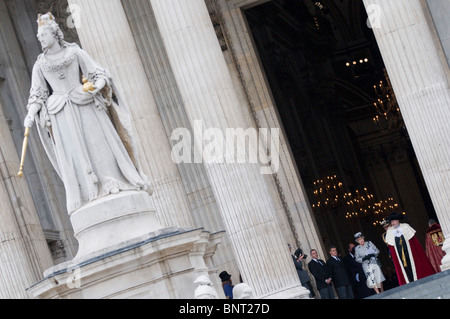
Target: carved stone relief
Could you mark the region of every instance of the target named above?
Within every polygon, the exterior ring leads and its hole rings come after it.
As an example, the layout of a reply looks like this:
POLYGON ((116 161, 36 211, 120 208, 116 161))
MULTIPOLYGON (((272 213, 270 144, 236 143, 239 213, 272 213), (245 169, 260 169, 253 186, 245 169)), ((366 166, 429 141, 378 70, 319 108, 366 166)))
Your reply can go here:
POLYGON ((66 258, 67 256, 64 244, 62 240, 56 240, 48 243, 49 248, 51 252, 53 259, 66 258))

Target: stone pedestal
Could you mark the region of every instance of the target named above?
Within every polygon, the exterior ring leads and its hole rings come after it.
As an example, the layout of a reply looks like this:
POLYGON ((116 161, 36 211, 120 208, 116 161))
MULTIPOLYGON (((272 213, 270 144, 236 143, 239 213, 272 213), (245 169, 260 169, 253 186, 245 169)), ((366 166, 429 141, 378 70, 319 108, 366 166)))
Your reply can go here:
MULTIPOLYGON (((208 251, 215 250, 215 246, 221 241, 222 233, 218 233, 213 235, 200 229, 194 230, 168 229, 164 231, 158 231, 136 239, 120 249, 81 262, 77 260, 58 266, 62 269, 53 269, 51 273, 46 273, 45 279, 28 290, 35 299, 193 299, 196 286, 194 282, 196 278, 202 275, 210 276, 213 280, 217 275, 217 270, 208 268, 205 263, 205 258, 208 251)), ((222 289, 217 281, 213 281, 215 288, 221 297, 222 289)))
POLYGON ((147 192, 125 192, 113 195, 95 201, 75 212, 70 217, 74 230, 74 234, 79 243, 79 250, 74 260, 79 260, 84 259, 93 254, 103 254, 119 248, 131 239, 138 238, 161 229, 162 227, 157 219, 153 201, 147 192))
MULTIPOLYGON (((201 229, 192 230, 175 227, 163 228, 157 219, 152 198, 147 192, 124 192, 99 199, 74 212, 71 217, 76 239, 79 241, 79 250, 74 260, 55 266, 44 272, 44 280, 31 287, 29 291, 34 298, 43 299, 60 299, 149 298, 194 298, 195 280, 199 275, 208 275, 211 270, 214 274, 211 279, 218 277, 216 269, 210 270, 211 265, 210 260, 222 238, 222 233, 212 234, 201 229)), ((221 285, 216 281, 217 290, 221 285)))

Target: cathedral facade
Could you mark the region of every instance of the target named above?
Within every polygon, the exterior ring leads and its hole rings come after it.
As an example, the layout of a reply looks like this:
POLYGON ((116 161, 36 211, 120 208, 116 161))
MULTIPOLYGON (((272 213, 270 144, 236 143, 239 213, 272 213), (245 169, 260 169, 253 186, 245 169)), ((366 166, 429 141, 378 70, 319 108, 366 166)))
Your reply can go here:
POLYGON ((330 245, 338 246, 344 256, 355 232, 362 231, 381 241, 381 230, 372 222, 347 220, 342 206, 317 211, 313 182, 328 176, 339 176, 347 193, 366 188, 380 200, 391 197, 407 215, 410 223, 424 240, 428 219, 438 219, 447 239, 442 246, 447 255, 442 262, 442 270, 450 270, 450 141, 450 109, 450 42, 448 28, 449 4, 436 0, 350 0, 340 1, 280 0, 13 0, 0 0, 0 297, 5 298, 30 298, 27 289, 42 280, 45 270, 76 257, 78 245, 66 206, 64 186, 48 159, 36 133, 31 131, 23 178, 17 177, 24 134, 23 122, 26 115, 33 65, 42 51, 37 36, 37 14, 51 12, 63 30, 66 42, 77 43, 113 75, 118 92, 130 109, 144 171, 151 181, 158 220, 163 225, 205 230, 212 233, 224 232, 224 237, 212 259, 217 275, 224 270, 230 273, 236 283, 241 280, 251 286, 257 298, 285 296, 300 283, 287 246, 301 248, 306 255, 315 248, 322 259, 327 259, 330 245), (401 113, 400 126, 379 130, 375 120, 373 85, 388 77, 401 113), (214 132, 225 136, 229 130, 244 133, 244 160, 233 152, 223 161, 205 159, 214 132), (257 143, 245 143, 256 131, 257 143))

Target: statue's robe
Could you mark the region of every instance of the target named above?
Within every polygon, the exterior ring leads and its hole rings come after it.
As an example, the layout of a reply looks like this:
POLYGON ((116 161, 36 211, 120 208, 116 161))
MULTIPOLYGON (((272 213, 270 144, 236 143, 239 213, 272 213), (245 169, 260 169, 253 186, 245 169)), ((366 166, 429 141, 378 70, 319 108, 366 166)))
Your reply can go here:
POLYGON ((39 134, 48 156, 63 182, 65 187, 68 212, 73 212, 95 199, 108 195, 113 191, 148 190, 148 182, 140 167, 131 124, 131 116, 116 94, 111 76, 77 45, 65 43, 61 52, 48 57, 45 52, 39 56, 33 70, 31 89, 28 108, 33 104, 41 105, 37 118, 39 134), (94 96, 83 91, 82 82, 82 74, 92 83, 103 78, 107 83, 104 89, 94 96))

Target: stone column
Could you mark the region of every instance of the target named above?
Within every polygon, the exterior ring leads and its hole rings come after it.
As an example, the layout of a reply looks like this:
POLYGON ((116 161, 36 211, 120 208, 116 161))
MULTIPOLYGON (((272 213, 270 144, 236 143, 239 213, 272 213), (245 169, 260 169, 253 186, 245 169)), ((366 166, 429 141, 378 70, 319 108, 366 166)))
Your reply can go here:
POLYGON ((450 128, 449 124, 450 120, 450 92, 448 78, 448 66, 443 56, 442 48, 438 43, 437 34, 424 1, 416 0, 398 0, 394 1, 376 0, 364 0, 374 32, 396 95, 412 142, 437 214, 445 235, 447 239, 443 248, 447 254, 443 261, 442 270, 450 269, 450 214, 448 213, 450 193, 450 128))
POLYGON ((2 101, 0 97, 0 299, 24 299, 30 297, 26 289, 43 278, 42 274, 46 268, 51 267, 53 263, 36 211, 32 198, 25 179, 17 179, 19 160, 7 124, 7 120, 4 116, 2 101))
MULTIPOLYGON (((181 128, 192 129, 184 107, 182 98, 175 80, 151 5, 148 0, 134 0, 130 1, 122 1, 138 50, 164 126, 168 137, 174 130, 181 128)), ((190 163, 183 163, 177 166, 182 179, 194 222, 196 227, 202 227, 211 232, 223 231, 225 227, 209 181, 204 166, 200 164, 190 163)), ((214 265, 219 269, 225 269, 236 278, 240 275, 228 239, 226 235, 214 256, 214 265)), ((172 141, 172 145, 176 145, 177 141, 172 141)))
MULTIPOLYGON (((262 298, 307 298, 309 292, 301 286, 291 258, 288 252, 286 241, 283 237, 278 222, 275 217, 275 207, 258 164, 240 164, 228 163, 234 159, 230 153, 204 164, 216 199, 236 256, 243 280, 254 289, 255 297, 262 298), (222 158, 228 162, 221 163, 222 158)), ((205 144, 201 136, 209 129, 215 129, 216 134, 226 136, 226 129, 248 128, 245 123, 242 109, 206 6, 204 0, 150 0, 187 113, 191 125, 196 133, 195 139, 200 151, 205 144)), ((257 152, 251 145, 247 153, 257 152)))
POLYGON ((138 138, 141 163, 153 185, 153 197, 155 204, 158 218, 163 226, 192 227, 193 223, 190 213, 189 207, 178 170, 171 158, 171 148, 166 134, 153 96, 126 16, 120 0, 98 0, 94 1, 82 0, 69 0, 69 5, 76 5, 74 13, 80 13, 81 25, 77 30, 83 49, 90 53, 97 61, 111 73, 120 94, 129 107, 133 117, 135 130, 138 138))

